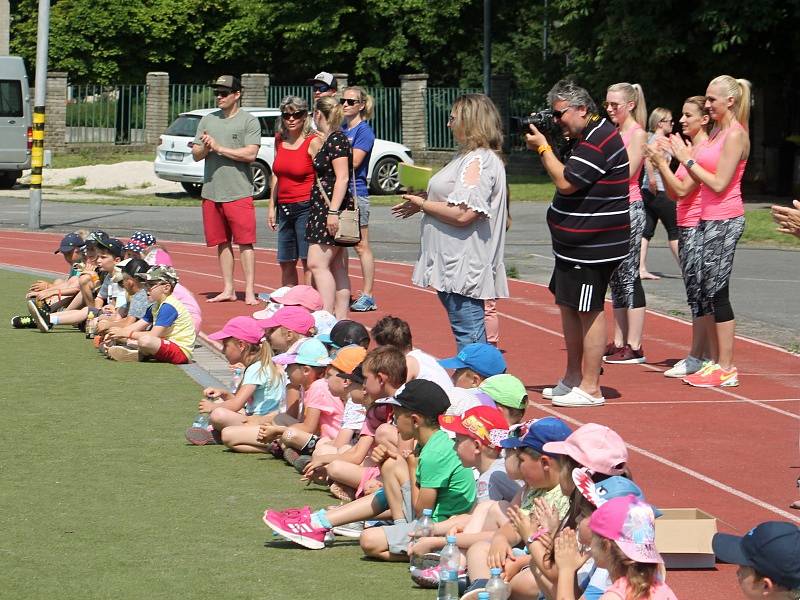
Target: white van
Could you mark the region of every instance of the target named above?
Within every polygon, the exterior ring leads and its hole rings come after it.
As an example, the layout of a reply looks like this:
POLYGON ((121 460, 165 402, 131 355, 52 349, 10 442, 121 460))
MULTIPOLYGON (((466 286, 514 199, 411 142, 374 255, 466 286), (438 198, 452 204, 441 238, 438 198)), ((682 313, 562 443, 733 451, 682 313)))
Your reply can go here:
POLYGON ((22 57, 0 56, 0 188, 11 188, 25 169, 31 168, 32 124, 30 94, 28 79, 22 57))

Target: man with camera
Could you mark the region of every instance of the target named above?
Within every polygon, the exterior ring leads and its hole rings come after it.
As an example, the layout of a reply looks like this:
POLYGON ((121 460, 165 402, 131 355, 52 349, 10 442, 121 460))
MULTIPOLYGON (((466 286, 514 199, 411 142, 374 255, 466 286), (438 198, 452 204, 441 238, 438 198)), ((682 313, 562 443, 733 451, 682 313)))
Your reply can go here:
POLYGON ((605 403, 599 384, 602 358, 606 345, 606 326, 603 312, 605 297, 611 275, 628 252, 630 224, 628 206, 628 190, 629 170, 627 153, 617 129, 609 120, 597 114, 596 106, 586 90, 569 81, 560 81, 548 93, 549 109, 526 121, 540 124, 550 136, 561 134, 574 143, 563 164, 555 154, 547 136, 530 123, 526 139, 527 148, 538 151, 544 167, 557 189, 547 215, 555 259, 555 266, 549 287, 560 309, 567 352, 567 364, 564 376, 554 388, 545 388, 542 394, 556 406, 597 406, 605 403))

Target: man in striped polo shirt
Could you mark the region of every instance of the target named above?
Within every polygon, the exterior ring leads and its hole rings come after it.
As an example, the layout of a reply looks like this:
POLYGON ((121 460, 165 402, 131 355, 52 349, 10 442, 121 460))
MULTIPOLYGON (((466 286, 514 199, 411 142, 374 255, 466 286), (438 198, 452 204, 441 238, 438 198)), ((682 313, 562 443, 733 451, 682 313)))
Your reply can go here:
POLYGON ((538 151, 544 167, 557 188, 547 215, 555 259, 550 288, 560 309, 568 357, 564 376, 554 388, 545 388, 542 394, 557 406, 598 406, 605 402, 599 385, 602 357, 606 344, 606 325, 602 314, 606 292, 612 273, 628 252, 630 225, 628 203, 629 166, 627 152, 614 124, 597 114, 596 106, 586 90, 569 81, 560 81, 548 92, 548 102, 565 136, 576 142, 563 164, 555 154, 546 137, 532 126, 526 138, 527 148, 538 151))

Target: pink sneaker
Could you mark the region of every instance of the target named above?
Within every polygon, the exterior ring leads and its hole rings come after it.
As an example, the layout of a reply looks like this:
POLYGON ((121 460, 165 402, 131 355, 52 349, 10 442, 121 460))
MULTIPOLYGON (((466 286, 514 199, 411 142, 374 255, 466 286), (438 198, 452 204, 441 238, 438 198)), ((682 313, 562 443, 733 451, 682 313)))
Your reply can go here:
MULTIPOLYGON (((440 581, 441 565, 437 565, 432 567, 420 569, 414 568, 410 568, 411 579, 418 587, 422 588, 431 589, 438 588, 440 581)), ((459 578, 466 578, 466 569, 459 569, 459 578)))
POLYGON ((282 513, 274 511, 267 510, 263 517, 264 523, 274 531, 297 544, 310 549, 321 549, 325 547, 324 539, 328 530, 324 528, 316 528, 312 525, 310 507, 306 506, 300 509, 290 509, 282 513))

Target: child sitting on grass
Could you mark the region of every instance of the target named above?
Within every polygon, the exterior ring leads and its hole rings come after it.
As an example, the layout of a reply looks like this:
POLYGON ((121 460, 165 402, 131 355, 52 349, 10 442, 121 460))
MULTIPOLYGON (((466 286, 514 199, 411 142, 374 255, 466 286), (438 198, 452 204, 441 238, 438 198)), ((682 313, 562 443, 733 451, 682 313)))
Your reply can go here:
POLYGON ((126 303, 105 318, 99 320, 95 332, 95 345, 99 348, 105 341, 106 334, 111 327, 125 327, 144 317, 147 310, 152 304, 147 297, 147 292, 136 275, 149 270, 149 265, 141 259, 126 259, 117 264, 113 276, 114 282, 121 285, 126 294, 126 303))
POLYGON ((247 452, 256 442, 258 427, 277 411, 285 392, 284 375, 273 362, 271 348, 264 340, 264 331, 259 322, 251 317, 239 316, 229 320, 221 330, 210 335, 210 339, 222 342, 224 355, 231 365, 242 364, 245 368, 242 379, 235 393, 217 388, 207 388, 203 390, 204 398, 198 404, 199 413, 210 413, 210 423, 212 429, 193 427, 186 431, 186 438, 191 444, 202 445, 220 440, 233 450, 247 452))

